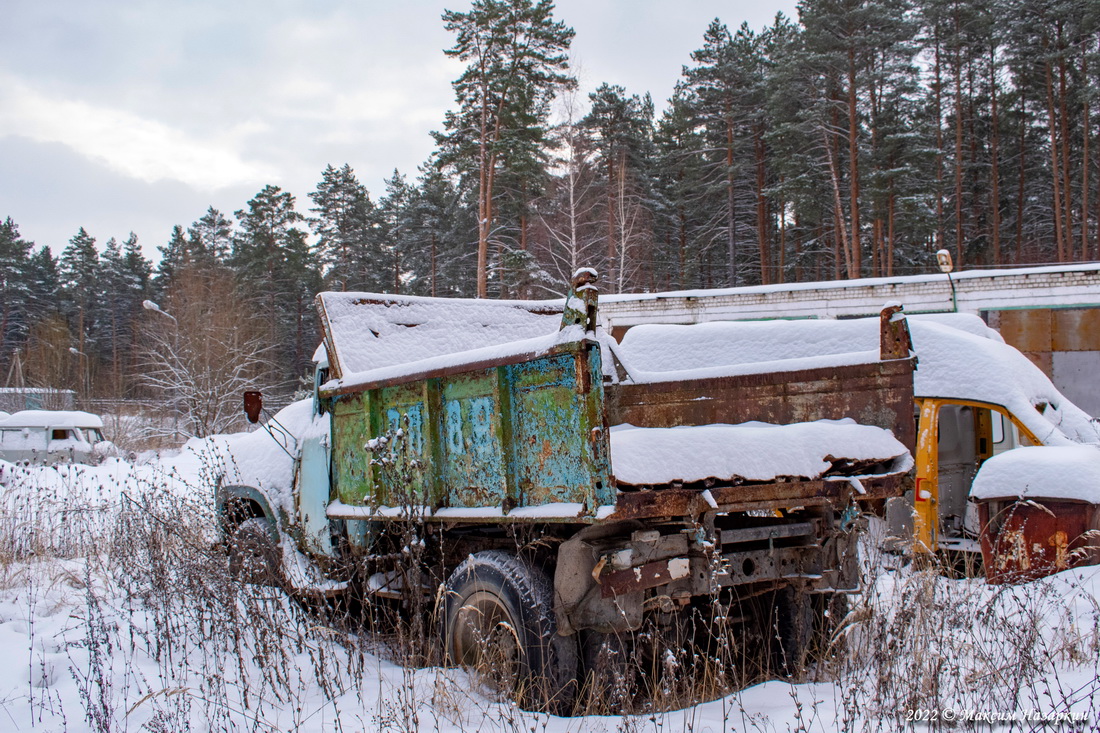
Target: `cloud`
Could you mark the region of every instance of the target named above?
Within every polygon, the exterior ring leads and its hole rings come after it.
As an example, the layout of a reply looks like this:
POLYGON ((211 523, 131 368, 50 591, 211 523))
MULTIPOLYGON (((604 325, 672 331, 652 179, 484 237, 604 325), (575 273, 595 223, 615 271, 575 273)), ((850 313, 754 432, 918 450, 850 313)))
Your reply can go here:
POLYGON ((243 160, 233 149, 242 139, 259 131, 264 127, 256 123, 244 124, 220 134, 217 140, 201 140, 162 122, 144 118, 127 111, 49 95, 32 88, 14 77, 0 77, 0 137, 17 136, 44 143, 59 143, 122 174, 145 182, 178 181, 200 190, 216 190, 225 187, 262 181, 274 175, 272 167, 243 160))

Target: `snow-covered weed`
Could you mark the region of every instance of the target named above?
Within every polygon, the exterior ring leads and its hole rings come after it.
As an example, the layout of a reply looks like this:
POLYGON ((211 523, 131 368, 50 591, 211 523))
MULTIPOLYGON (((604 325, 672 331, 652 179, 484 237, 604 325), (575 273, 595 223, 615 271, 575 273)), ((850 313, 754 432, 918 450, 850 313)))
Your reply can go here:
MULTIPOLYGON (((1084 730, 1100 719, 1100 568, 1080 568, 1024 585, 995 587, 933 566, 921 568, 864 547, 865 588, 844 614, 837 608, 836 631, 800 676, 758 684, 769 661, 753 653, 775 629, 746 626, 758 609, 698 604, 687 627, 661 624, 661 612, 635 636, 629 658, 618 657, 613 639, 604 645, 606 678, 591 680, 582 718, 569 720, 521 711, 510 701, 486 695, 466 671, 439 668, 434 602, 412 608, 374 598, 357 607, 324 600, 295 601, 279 588, 244 584, 230 575, 224 552, 213 540, 215 517, 202 485, 217 468, 194 468, 185 476, 138 471, 123 463, 107 468, 20 469, 0 464, 0 648, 8 663, 0 666, 0 717, 16 729, 122 731, 244 730, 535 731, 735 731, 948 729, 948 724, 908 720, 912 710, 1038 711, 1085 713, 1084 730), (611 707, 627 714, 605 717, 611 707)), ((394 537, 401 568, 426 563, 423 526, 413 518, 394 537)), ((438 586, 437 576, 408 573, 400 582, 438 586)), ((1035 722, 1006 723, 1005 729, 1028 730, 1035 722)))
MULTIPOLYGON (((982 577, 958 577, 956 569, 933 562, 908 563, 867 546, 865 550, 865 588, 846 625, 849 649, 835 675, 845 690, 843 705, 846 716, 873 730, 891 730, 906 726, 905 713, 917 710, 981 711, 1007 715, 1026 710, 1092 711, 1100 686, 1096 673, 1100 664, 1100 611, 1095 597, 1097 568, 1084 568, 1020 585, 989 586, 982 577)), ((953 721, 930 721, 931 729, 955 728, 953 721)))

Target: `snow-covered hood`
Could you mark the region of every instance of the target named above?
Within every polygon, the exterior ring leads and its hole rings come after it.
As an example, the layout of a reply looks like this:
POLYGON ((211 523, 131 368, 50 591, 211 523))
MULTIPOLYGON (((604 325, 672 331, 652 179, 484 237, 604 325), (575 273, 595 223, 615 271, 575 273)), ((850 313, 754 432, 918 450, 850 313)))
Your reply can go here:
MULTIPOLYGON (((221 475, 223 485, 244 485, 260 489, 274 502, 285 510, 293 508, 292 490, 298 442, 314 428, 313 407, 311 398, 293 403, 279 411, 268 424, 275 437, 262 428, 252 432, 212 436, 201 439, 190 439, 173 462, 181 472, 199 475, 206 473, 221 475), (281 438, 283 430, 289 435, 281 438)), ((325 416, 317 420, 326 430, 329 422, 325 416)))

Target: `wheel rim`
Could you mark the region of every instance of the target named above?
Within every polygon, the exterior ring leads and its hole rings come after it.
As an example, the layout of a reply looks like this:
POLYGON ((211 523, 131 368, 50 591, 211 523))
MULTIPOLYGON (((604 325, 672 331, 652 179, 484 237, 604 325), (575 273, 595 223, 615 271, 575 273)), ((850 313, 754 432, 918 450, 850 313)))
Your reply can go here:
POLYGON ((515 621, 502 600, 494 594, 484 591, 477 591, 470 595, 456 612, 452 628, 451 655, 457 663, 481 672, 488 683, 499 690, 512 689, 517 677, 521 646, 515 621))

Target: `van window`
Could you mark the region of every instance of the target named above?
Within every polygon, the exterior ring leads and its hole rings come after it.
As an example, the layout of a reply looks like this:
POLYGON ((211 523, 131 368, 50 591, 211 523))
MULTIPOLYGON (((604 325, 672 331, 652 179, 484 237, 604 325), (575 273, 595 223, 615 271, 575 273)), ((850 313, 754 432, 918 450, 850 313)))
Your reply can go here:
POLYGON ((46 450, 46 432, 40 428, 35 429, 25 428, 13 428, 0 431, 0 442, 5 450, 46 450))
POLYGON ((69 436, 68 430, 64 429, 52 429, 51 440, 66 440, 69 436))
POLYGON ((996 410, 991 410, 993 450, 994 455, 1019 447, 1021 441, 1016 427, 1006 415, 996 410))
POLYGON ((1005 439, 1004 418, 1002 414, 996 411, 991 411, 992 440, 995 446, 1001 445, 1005 439))

